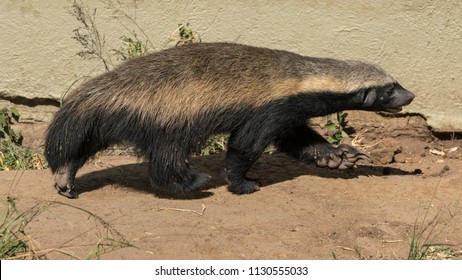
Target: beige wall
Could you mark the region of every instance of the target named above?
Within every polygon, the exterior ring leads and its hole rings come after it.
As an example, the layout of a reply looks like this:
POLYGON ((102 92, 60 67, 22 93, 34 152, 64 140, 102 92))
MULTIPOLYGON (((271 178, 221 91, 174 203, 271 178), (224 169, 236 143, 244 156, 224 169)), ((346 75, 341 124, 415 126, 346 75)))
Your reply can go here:
MULTIPOLYGON (((343 59, 362 59, 378 63, 399 80, 402 85, 415 92, 418 98, 406 110, 426 115, 431 126, 446 130, 462 130, 462 1, 401 0, 339 1, 173 1, 140 1, 126 0, 127 5, 124 9, 130 16, 135 17, 158 49, 166 47, 167 39, 179 22, 189 20, 193 28, 200 33, 203 41, 236 41, 241 43, 285 49, 312 56, 325 56, 343 59)), ((68 12, 69 2, 50 0, 0 0, 0 97, 22 96, 28 98, 58 99, 78 78, 104 71, 98 60, 84 60, 75 54, 82 49, 71 37, 78 23, 68 12)), ((98 7, 97 22, 100 32, 106 36, 107 49, 120 47, 120 36, 127 33, 123 26, 132 29, 136 28, 123 18, 116 19, 96 0, 86 0, 91 7, 98 7)))

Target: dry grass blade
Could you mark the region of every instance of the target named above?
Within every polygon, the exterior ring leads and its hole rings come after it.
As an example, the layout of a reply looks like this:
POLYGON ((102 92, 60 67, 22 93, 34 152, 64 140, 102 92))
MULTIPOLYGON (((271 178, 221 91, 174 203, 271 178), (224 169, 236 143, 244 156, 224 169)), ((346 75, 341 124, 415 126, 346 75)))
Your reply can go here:
POLYGON ((206 209, 206 207, 203 203, 202 206, 202 210, 200 212, 195 210, 186 209, 176 208, 160 208, 158 209, 159 211, 164 210, 169 210, 183 212, 190 212, 200 215, 198 216, 203 216, 206 209))
POLYGON ((404 241, 402 240, 382 240, 381 242, 385 244, 394 243, 399 243, 404 241))
POLYGON ((336 246, 336 247, 346 251, 349 251, 356 252, 356 250, 348 247, 342 246, 336 246))

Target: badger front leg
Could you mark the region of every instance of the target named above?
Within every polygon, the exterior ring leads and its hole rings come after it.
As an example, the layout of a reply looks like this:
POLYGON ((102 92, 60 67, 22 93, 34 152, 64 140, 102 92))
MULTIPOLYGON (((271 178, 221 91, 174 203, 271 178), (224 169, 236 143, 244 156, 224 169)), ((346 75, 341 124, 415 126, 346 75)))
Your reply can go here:
POLYGON ((275 144, 279 151, 285 152, 299 159, 308 163, 313 162, 320 167, 327 167, 335 169, 345 169, 354 167, 356 163, 362 160, 366 162, 372 162, 369 156, 348 145, 342 144, 337 147, 333 146, 319 134, 304 124, 287 129, 276 139, 275 144))

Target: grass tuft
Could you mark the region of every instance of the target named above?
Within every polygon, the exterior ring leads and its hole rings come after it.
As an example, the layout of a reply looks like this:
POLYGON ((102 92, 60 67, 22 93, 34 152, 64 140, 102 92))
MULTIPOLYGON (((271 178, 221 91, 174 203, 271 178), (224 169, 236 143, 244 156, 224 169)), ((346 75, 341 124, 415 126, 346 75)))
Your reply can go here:
MULTIPOLYGON (((99 259, 102 255, 121 248, 130 247, 134 247, 125 237, 99 216, 89 211, 79 207, 55 201, 39 203, 22 212, 18 211, 14 198, 8 197, 6 205, 0 211, 0 259, 6 260, 23 259, 47 259, 47 255, 51 253, 58 253, 66 256, 72 259, 81 259, 68 249, 72 248, 63 244, 61 248, 43 249, 38 249, 31 235, 26 231, 26 227, 37 217, 45 211, 52 213, 51 206, 59 205, 71 208, 88 215, 88 219, 95 221, 95 227, 98 238, 93 244, 91 250, 82 259, 99 259)), ((71 239, 77 239, 79 235, 71 239)), ((88 245, 81 245, 85 247, 88 245)))
POLYGON ((31 236, 26 233, 25 228, 35 217, 43 211, 43 207, 40 205, 36 205, 24 212, 18 212, 15 201, 12 197, 7 197, 7 203, 3 210, 0 213, 0 259, 39 259, 41 258, 34 248, 35 248, 31 236))
POLYGON ((443 213, 440 209, 429 221, 427 218, 434 198, 435 198, 437 190, 441 181, 441 176, 435 188, 420 225, 418 221, 420 217, 420 208, 419 210, 413 227, 409 253, 408 254, 408 260, 417 260, 434 259, 443 252, 450 252, 452 249, 444 245, 435 245, 438 238, 444 231, 455 216, 452 212, 448 212, 450 218, 443 220, 443 213))

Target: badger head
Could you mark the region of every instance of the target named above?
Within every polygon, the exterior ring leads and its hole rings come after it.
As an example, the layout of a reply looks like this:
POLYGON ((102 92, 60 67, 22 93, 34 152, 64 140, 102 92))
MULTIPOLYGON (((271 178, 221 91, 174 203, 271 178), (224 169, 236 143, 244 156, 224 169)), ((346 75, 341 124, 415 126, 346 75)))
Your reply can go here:
POLYGON ((403 87, 383 69, 376 65, 357 61, 350 61, 349 63, 352 71, 349 73, 351 84, 358 95, 358 101, 361 110, 376 111, 397 112, 401 111, 403 106, 410 104, 415 97, 413 93, 407 90, 403 87))
POLYGON ((395 82, 380 86, 374 87, 366 89, 362 93, 362 106, 364 110, 393 112, 394 113, 401 111, 403 106, 407 105, 411 103, 415 96, 412 92, 408 91, 399 84, 400 83, 395 82))

